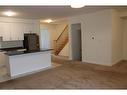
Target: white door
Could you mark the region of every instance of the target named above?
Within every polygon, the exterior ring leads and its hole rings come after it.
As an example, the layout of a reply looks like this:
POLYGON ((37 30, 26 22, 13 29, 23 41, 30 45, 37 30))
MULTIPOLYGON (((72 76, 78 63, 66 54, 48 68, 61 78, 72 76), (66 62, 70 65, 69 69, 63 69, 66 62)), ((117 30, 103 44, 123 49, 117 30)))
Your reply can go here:
POLYGON ((40 33, 40 49, 42 49, 46 48, 46 49, 50 48, 50 39, 48 29, 42 29, 40 33))

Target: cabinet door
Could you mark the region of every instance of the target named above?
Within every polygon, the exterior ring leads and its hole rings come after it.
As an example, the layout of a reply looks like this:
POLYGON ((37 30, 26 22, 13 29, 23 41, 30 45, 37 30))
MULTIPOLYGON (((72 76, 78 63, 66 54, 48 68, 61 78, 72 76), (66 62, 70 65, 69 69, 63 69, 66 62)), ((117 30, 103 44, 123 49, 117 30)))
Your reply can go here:
POLYGON ((32 33, 33 29, 33 27, 31 23, 25 23, 24 26, 24 33, 32 33))
POLYGON ((20 26, 19 28, 19 32, 18 35, 19 33, 18 39, 20 40, 24 40, 24 25, 25 24, 21 23, 18 25, 20 26))
POLYGON ((40 26, 40 25, 36 23, 32 25, 33 27, 33 31, 31 32, 39 34, 40 26))
POLYGON ((23 28, 22 23, 12 23, 12 27, 10 28, 12 28, 11 35, 12 40, 23 40, 23 28))
POLYGON ((36 25, 32 23, 16 23, 2 22, 1 24, 0 22, 0 27, 1 31, 0 32, 0 36, 3 36, 3 41, 19 40, 23 40, 24 38, 24 33, 36 33, 36 25))
POLYGON ((18 35, 17 31, 18 29, 17 28, 17 24, 13 23, 11 23, 11 30, 10 37, 11 35, 11 40, 17 40, 17 35, 18 37, 17 33, 18 35))
POLYGON ((3 35, 3 25, 0 21, 0 37, 4 36, 3 35))
POLYGON ((10 35, 11 31, 11 23, 2 23, 3 31, 2 35, 3 37, 3 41, 10 41, 11 39, 11 35, 10 37, 11 33, 10 35))

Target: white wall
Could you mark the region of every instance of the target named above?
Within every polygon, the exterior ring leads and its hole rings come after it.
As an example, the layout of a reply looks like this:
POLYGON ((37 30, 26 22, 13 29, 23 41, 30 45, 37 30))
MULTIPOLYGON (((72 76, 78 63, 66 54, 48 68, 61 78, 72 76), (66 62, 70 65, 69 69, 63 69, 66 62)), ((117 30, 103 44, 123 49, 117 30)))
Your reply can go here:
MULTIPOLYGON (((82 41, 82 61, 85 62, 98 64, 105 65, 111 65, 112 60, 111 58, 112 54, 111 56, 112 51, 111 53, 112 45, 111 39, 112 27, 112 11, 110 10, 102 10, 104 11, 100 11, 93 13, 91 13, 75 17, 71 18, 70 19, 70 24, 75 23, 81 23, 82 41), (93 36, 96 39, 92 39, 93 36)), ((70 34, 70 38, 71 40, 71 36, 70 34)), ((70 54, 71 56, 71 51, 70 54)))
MULTIPOLYGON (((82 57, 84 62, 99 64, 104 65, 108 65, 110 66, 124 59, 125 60, 127 60, 127 19, 121 19, 121 12, 120 12, 114 9, 105 9, 107 10, 97 11, 99 12, 90 13, 74 17, 70 18, 70 24, 77 23, 81 23, 82 39, 82 57), (94 39, 91 38, 94 37, 94 39)), ((70 30, 70 48, 74 48, 72 47, 71 46, 71 28, 70 30)), ((70 51, 70 60, 71 58, 72 53, 70 51)))
POLYGON ((112 65, 122 60, 123 58, 122 54, 123 52, 123 29, 122 26, 123 28, 122 21, 124 21, 120 18, 119 13, 119 12, 115 10, 112 10, 112 65))
POLYGON ((59 55, 64 56, 69 56, 69 43, 67 43, 60 53, 59 54, 59 55))
POLYGON ((126 60, 127 60, 127 19, 123 19, 123 59, 126 60))

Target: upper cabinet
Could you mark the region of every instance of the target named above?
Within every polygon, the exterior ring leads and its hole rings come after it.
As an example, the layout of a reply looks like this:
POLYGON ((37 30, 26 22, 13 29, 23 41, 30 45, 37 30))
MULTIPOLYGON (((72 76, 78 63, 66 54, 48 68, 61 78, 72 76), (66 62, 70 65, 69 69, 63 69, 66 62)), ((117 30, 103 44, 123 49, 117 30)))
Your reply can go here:
POLYGON ((2 23, 2 27, 4 27, 2 29, 2 33, 3 41, 7 41, 12 40, 10 34, 11 36, 11 26, 12 28, 11 23, 2 23))
POLYGON ((33 33, 33 24, 31 23, 25 23, 24 26, 24 33, 33 33))
POLYGON ((2 22, 1 24, 0 22, 1 32, 1 36, 3 37, 3 41, 8 41, 19 40, 23 40, 23 25, 19 23, 10 23, 2 22))
POLYGON ((3 25, 4 24, 0 23, 0 37, 2 37, 3 31, 3 25))
POLYGON ((23 40, 23 24, 21 23, 12 23, 11 28, 11 32, 10 35, 11 33, 10 37, 11 35, 11 40, 23 40))
POLYGON ((12 20, 14 21, 9 20, 11 21, 1 21, 1 18, 0 20, 0 36, 4 37, 3 38, 3 41, 7 41, 18 40, 24 40, 24 33, 38 33, 39 29, 39 23, 29 22, 28 20, 24 21, 26 20, 21 21, 23 20, 17 21, 12 20))

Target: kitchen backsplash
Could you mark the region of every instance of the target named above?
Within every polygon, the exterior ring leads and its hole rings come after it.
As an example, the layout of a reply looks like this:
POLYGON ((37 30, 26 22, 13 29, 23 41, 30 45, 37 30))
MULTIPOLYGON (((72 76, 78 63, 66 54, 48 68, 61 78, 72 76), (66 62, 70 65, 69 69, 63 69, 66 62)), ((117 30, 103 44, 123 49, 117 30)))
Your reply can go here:
POLYGON ((0 48, 6 48, 19 47, 23 47, 23 41, 21 40, 17 41, 0 41, 0 48))

